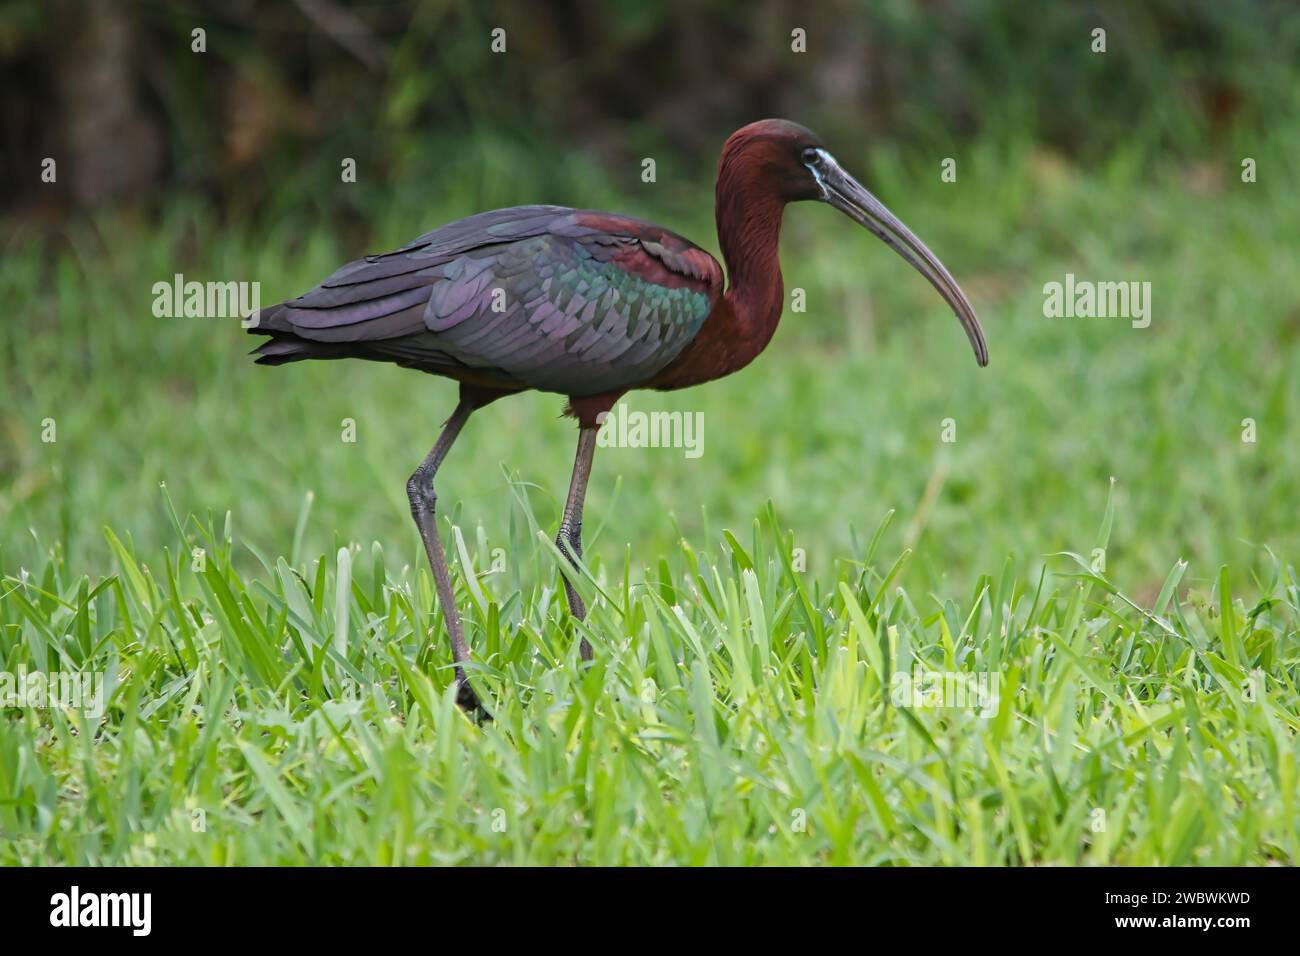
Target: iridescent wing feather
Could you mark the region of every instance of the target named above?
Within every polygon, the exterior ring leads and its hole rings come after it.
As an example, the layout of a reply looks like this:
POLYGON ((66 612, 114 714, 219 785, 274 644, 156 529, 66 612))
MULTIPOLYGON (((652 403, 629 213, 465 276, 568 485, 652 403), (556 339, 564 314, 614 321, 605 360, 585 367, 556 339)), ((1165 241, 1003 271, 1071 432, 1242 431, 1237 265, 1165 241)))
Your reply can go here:
POLYGON ((572 395, 588 395, 634 386, 668 365, 696 335, 723 291, 722 271, 713 257, 681 237, 646 222, 608 214, 550 206, 523 206, 480 214, 437 229, 394 252, 348 263, 306 295, 264 311, 253 331, 273 336, 258 349, 260 362, 275 364, 299 359, 355 356, 391 361, 445 375, 495 383, 504 388, 532 388, 572 395))

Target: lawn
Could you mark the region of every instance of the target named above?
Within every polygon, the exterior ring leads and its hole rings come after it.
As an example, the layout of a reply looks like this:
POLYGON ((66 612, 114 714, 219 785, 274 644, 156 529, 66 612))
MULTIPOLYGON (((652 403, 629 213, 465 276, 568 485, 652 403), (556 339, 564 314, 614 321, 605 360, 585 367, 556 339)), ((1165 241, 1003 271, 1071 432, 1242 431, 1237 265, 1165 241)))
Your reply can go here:
POLYGON ((1283 132, 1188 164, 1120 156, 1089 170, 1062 156, 992 144, 960 155, 958 182, 941 183, 937 157, 840 154, 961 279, 986 324, 993 364, 982 371, 934 290, 875 241, 825 207, 792 207, 783 240, 786 290, 806 293, 806 312, 788 311, 772 347, 745 373, 694 391, 631 394, 629 408, 703 413, 704 450, 600 448, 586 511, 588 621, 569 619, 552 546, 577 433, 552 395, 511 398, 476 414, 438 477, 440 516, 481 687, 497 719, 478 727, 453 707, 447 641, 403 488, 454 403, 454 386, 408 371, 355 361, 257 369, 234 321, 153 318, 151 286, 172 277, 260 279, 265 303, 304 291, 343 261, 490 205, 545 199, 648 214, 713 247, 704 179, 654 192, 575 173, 571 196, 529 196, 527 180, 459 168, 437 193, 415 183, 369 218, 362 242, 302 219, 250 228, 178 202, 155 224, 119 217, 84 224, 53 250, 24 233, 5 239, 0 288, 13 312, 0 327, 0 670, 104 673, 105 714, 29 706, 0 715, 0 863, 1260 864, 1297 861, 1300 614, 1295 504, 1300 498, 1300 316, 1299 227, 1284 170, 1298 145, 1283 132), (1066 277, 1151 282, 1152 320, 1044 317, 1043 285, 1066 277), (922 692, 931 673, 982 696, 950 707, 922 692), (1241 156, 1258 160, 1259 182, 1240 182, 1241 156), (579 633, 597 649, 592 667, 577 662, 579 633))

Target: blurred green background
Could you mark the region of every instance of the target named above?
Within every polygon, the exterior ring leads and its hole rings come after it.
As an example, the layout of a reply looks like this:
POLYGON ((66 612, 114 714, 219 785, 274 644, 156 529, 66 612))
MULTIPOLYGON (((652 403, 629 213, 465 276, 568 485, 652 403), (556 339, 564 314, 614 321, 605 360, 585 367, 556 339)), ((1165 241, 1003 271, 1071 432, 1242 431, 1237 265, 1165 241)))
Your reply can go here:
MULTIPOLYGON (((705 412, 705 454, 688 461, 679 450, 601 450, 589 499, 587 545, 592 561, 651 565, 678 536, 713 543, 721 527, 746 527, 770 497, 815 574, 842 558, 894 508, 884 554, 915 548, 902 582, 914 592, 959 593, 1011 556, 1028 573, 1054 551, 1091 547, 1113 475, 1118 503, 1107 573, 1123 587, 1149 598, 1179 557, 1196 588, 1224 562, 1258 570, 1297 554, 1300 283, 1294 158, 1300 154, 1300 19, 1287 2, 976 3, 648 3, 46 2, 15 0, 0 10, 0 223, 0 573, 59 561, 92 577, 112 570, 105 525, 147 554, 177 539, 159 483, 183 516, 232 513, 237 535, 271 554, 289 551, 304 496, 315 493, 303 553, 371 539, 421 561, 403 487, 454 403, 454 385, 409 371, 356 361, 255 369, 234 321, 154 318, 152 284, 172 278, 261 281, 264 304, 304 292, 346 259, 395 247, 439 224, 493 207, 541 201, 652 217, 713 250, 712 187, 718 147, 734 128, 768 115, 804 122, 944 260, 976 303, 989 337, 992 367, 978 370, 952 316, 925 282, 873 239, 823 206, 790 209, 782 247, 786 288, 807 290, 807 312, 787 314, 770 350, 740 376, 680 394, 633 393, 630 407, 705 412), (1152 282, 1152 321, 1044 318, 1042 286, 1068 274, 1095 280, 1152 282), (641 182, 642 158, 656 158, 656 182, 641 182), (57 159, 57 182, 41 182, 44 158, 57 159), (791 30, 806 30, 807 53, 791 51, 791 30), (341 182, 343 159, 356 159, 357 182, 341 182), (957 181, 940 181, 943 159, 956 159, 957 181), (1257 182, 1242 182, 1242 159, 1256 161, 1257 182), (495 28, 506 30, 506 52, 490 51, 495 28), (342 441, 343 419, 356 420, 356 443, 342 441), (1092 52, 1095 28, 1106 30, 1106 52, 1092 52), (1243 419, 1255 421, 1256 442, 1243 442, 1243 419), (948 417, 958 440, 940 441, 948 417)), ((494 545, 508 542, 514 505, 507 472, 528 482, 538 516, 557 521, 576 434, 552 395, 509 399, 476 416, 439 478, 440 504, 494 545)))

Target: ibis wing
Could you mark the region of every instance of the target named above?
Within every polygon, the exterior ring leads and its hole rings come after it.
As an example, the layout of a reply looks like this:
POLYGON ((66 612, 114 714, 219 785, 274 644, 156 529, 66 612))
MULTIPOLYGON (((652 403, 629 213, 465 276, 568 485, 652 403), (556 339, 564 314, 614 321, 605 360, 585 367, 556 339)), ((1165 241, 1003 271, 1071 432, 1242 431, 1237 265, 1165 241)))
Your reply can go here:
POLYGON ((438 371, 471 369, 504 383, 582 396, 637 384, 666 366, 694 338, 721 292, 722 272, 712 257, 680 237, 649 224, 616 216, 554 207, 536 206, 494 211, 444 226, 393 253, 349 263, 308 294, 267 311, 258 331, 305 340, 316 346, 438 371))

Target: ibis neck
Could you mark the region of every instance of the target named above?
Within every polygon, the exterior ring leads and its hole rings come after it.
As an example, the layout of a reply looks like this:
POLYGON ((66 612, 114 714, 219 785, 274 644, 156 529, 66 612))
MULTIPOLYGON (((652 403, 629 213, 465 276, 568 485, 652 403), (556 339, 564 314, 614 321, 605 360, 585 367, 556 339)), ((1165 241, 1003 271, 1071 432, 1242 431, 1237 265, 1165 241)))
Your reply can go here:
POLYGON ((778 258, 779 237, 783 204, 761 189, 747 189, 744 180, 724 163, 719 176, 716 205, 718 236, 729 278, 728 288, 690 344, 664 369, 648 383, 649 387, 671 390, 696 385, 728 375, 748 365, 768 345, 781 315, 783 290, 778 258))
POLYGON ((771 337, 781 313, 784 293, 779 260, 779 240, 784 202, 761 184, 746 177, 744 170, 723 169, 718 181, 716 199, 716 218, 719 242, 728 273, 727 299, 730 303, 741 333, 756 338, 761 349, 771 337))

